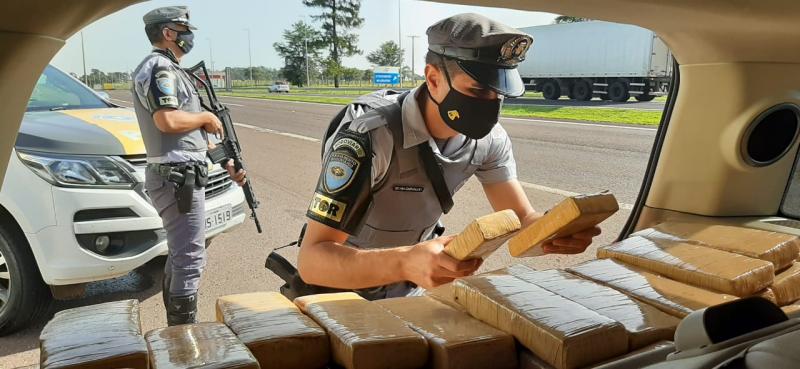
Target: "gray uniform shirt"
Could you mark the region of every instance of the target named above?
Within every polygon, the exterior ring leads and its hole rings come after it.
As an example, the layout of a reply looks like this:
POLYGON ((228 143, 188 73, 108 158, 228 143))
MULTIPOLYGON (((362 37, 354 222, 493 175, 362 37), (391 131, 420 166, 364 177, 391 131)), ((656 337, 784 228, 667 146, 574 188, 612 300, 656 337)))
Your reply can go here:
POLYGON ((201 162, 205 161, 208 140, 206 132, 201 128, 188 132, 171 134, 159 131, 153 118, 153 114, 158 110, 164 108, 172 108, 190 112, 201 112, 200 100, 193 80, 177 64, 166 55, 154 51, 143 60, 134 72, 133 82, 134 106, 148 155, 147 161, 151 163, 167 163, 196 161, 201 162))
MULTIPOLYGON (((424 87, 414 88, 404 100, 402 105, 403 135, 403 147, 407 149, 424 142, 429 144, 438 158, 444 160, 470 161, 478 166, 474 173, 480 182, 486 184, 503 182, 517 178, 517 172, 510 139, 504 128, 499 123, 494 127, 488 136, 481 140, 489 140, 488 145, 477 146, 474 148, 487 151, 465 155, 455 155, 471 140, 463 135, 458 135, 449 139, 440 147, 429 133, 418 103, 417 98, 424 87)), ((389 127, 385 125, 369 131, 373 149, 372 172, 372 185, 376 186, 386 175, 393 152, 393 137, 389 127)), ((462 181, 461 173, 448 172, 445 166, 445 179, 449 184, 456 180, 462 181)), ((358 106, 351 106, 348 115, 354 119, 362 115, 365 111, 358 106)), ((326 141, 326 153, 330 148, 336 134, 326 141)), ((369 127, 357 126, 351 129, 368 131, 369 127)), ((457 166, 450 166, 451 170, 457 166)), ((457 188, 461 188, 462 182, 457 188)), ((389 96, 394 98, 398 96, 389 96)))

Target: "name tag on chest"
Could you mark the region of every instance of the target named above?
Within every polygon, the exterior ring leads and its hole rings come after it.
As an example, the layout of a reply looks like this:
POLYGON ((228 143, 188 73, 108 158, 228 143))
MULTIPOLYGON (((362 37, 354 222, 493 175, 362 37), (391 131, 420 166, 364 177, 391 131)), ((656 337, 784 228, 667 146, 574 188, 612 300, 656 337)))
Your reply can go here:
POLYGON ((395 185, 393 188, 394 191, 401 192, 415 192, 420 193, 424 191, 424 187, 420 186, 408 185, 395 185))

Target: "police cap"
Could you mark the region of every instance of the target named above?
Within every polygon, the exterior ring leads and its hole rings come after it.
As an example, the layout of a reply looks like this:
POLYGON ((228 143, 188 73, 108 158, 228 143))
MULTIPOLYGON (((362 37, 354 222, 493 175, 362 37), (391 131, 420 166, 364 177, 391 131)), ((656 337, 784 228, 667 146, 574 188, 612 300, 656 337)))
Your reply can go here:
POLYGON ((430 51, 456 61, 461 68, 475 80, 500 94, 511 97, 521 96, 525 90, 524 85, 516 66, 525 59, 527 51, 534 41, 531 36, 518 30, 475 13, 463 13, 444 19, 429 27, 427 33, 430 51))
POLYGON ((169 23, 173 23, 183 25, 193 30, 198 29, 189 23, 189 9, 185 6, 169 6, 167 7, 163 7, 152 10, 143 16, 143 20, 145 25, 169 23))

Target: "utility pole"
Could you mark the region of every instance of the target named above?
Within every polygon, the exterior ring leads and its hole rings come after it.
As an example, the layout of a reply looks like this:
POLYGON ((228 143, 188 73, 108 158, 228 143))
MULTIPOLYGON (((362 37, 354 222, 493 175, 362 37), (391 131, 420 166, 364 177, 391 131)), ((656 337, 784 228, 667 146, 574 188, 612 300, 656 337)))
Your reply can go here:
POLYGON ((248 37, 248 45, 249 65, 249 76, 251 81, 253 81, 252 68, 252 64, 251 43, 251 39, 250 34, 251 36, 250 30, 248 27, 243 30, 247 31, 248 37))
POLYGON ((83 31, 81 31, 81 40, 82 60, 83 66, 84 80, 83 82, 87 85, 89 85, 88 80, 88 76, 86 68, 85 52, 84 45, 84 38, 83 31))
POLYGON ((213 74, 214 69, 213 54, 211 39, 210 38, 206 38, 209 48, 209 62, 211 71, 213 74))
POLYGON ((306 72, 306 87, 310 87, 310 80, 309 65, 308 48, 308 44, 307 39, 304 39, 305 50, 304 52, 305 56, 306 72))
POLYGON ((412 66, 411 71, 412 69, 412 88, 416 87, 415 60, 415 39, 421 37, 417 35, 410 35, 407 37, 411 38, 411 43, 412 47, 411 48, 412 60, 411 62, 412 66))
MULTIPOLYGON (((402 49, 402 42, 401 19, 401 0, 397 0, 398 8, 398 46, 401 51, 402 49)), ((400 88, 402 88, 403 82, 402 66, 403 64, 402 55, 399 61, 400 88)))

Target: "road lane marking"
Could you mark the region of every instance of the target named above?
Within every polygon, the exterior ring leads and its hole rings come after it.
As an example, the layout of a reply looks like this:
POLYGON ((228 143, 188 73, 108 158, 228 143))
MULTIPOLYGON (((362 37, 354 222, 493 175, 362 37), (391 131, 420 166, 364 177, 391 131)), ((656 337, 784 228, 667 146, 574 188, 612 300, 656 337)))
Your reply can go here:
POLYGON ((225 103, 223 104, 233 106, 240 107, 245 107, 245 105, 230 103, 225 103))
POLYGON ((311 102, 298 101, 288 100, 273 99, 257 98, 246 97, 234 96, 220 96, 220 98, 232 98, 237 99, 256 100, 266 102, 283 102, 301 104, 313 105, 330 106, 337 106, 344 107, 344 105, 340 104, 325 103, 311 102))
POLYGON ((260 132, 273 134, 292 138, 318 143, 321 141, 315 138, 305 136, 291 133, 278 131, 266 128, 256 126, 243 123, 234 122, 234 125, 245 128, 251 129, 260 132))
MULTIPOLYGON (((311 142, 320 143, 319 139, 291 133, 283 132, 256 126, 248 124, 235 122, 234 125, 244 128, 251 129, 260 132, 273 134, 307 141, 311 142)), ((579 193, 569 191, 545 186, 531 183, 519 180, 522 187, 536 190, 559 195, 566 197, 570 197, 580 195, 579 193)), ((624 203, 619 203, 620 209, 628 210, 632 210, 633 205, 624 203)))
POLYGON ((124 103, 129 104, 133 104, 132 102, 124 100, 113 98, 110 99, 113 100, 124 103))

